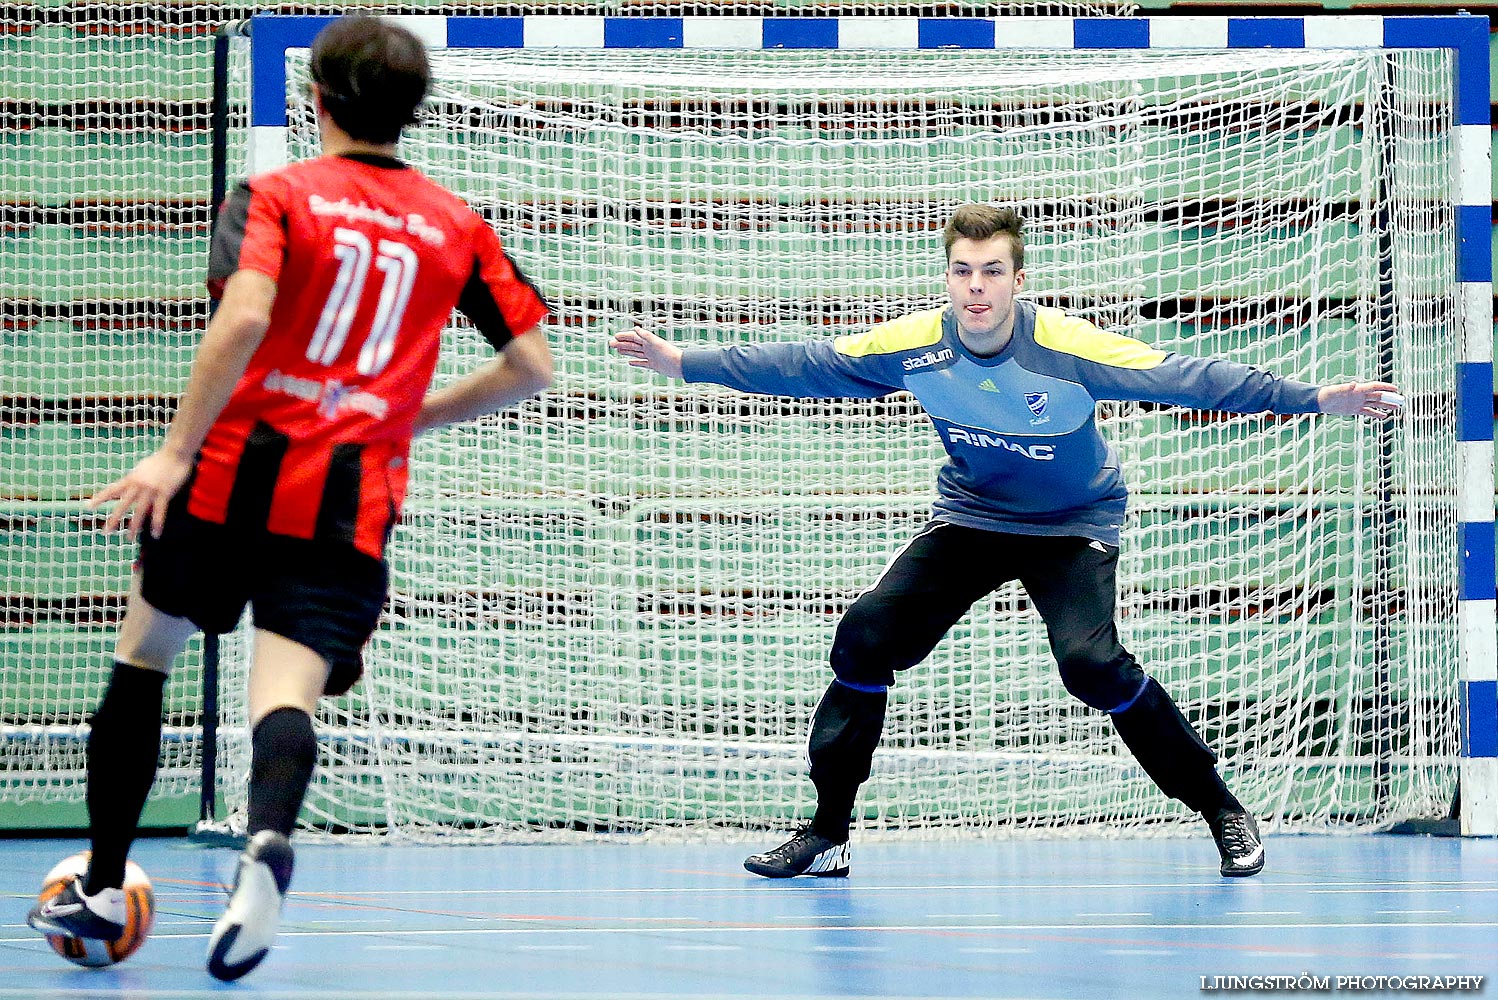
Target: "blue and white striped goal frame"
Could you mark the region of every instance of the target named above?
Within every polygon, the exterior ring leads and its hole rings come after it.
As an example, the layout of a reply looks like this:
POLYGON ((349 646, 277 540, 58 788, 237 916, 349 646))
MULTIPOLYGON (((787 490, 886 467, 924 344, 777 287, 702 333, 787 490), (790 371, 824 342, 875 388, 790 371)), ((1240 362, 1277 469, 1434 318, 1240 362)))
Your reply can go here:
MULTIPOLYGON (((896 17, 684 17, 396 15, 396 19, 434 48, 817 49, 1136 49, 1215 50, 1250 48, 1450 48, 1454 52, 1455 155, 1452 177, 1464 347, 1455 374, 1458 452, 1460 713, 1461 723, 1461 830, 1464 835, 1498 835, 1498 617, 1494 518, 1493 287, 1489 21, 1483 16, 1332 15, 1300 17, 1078 17, 934 18, 896 17)), ((306 47, 332 16, 259 15, 251 18, 251 170, 281 166, 286 161, 285 50, 306 47)))

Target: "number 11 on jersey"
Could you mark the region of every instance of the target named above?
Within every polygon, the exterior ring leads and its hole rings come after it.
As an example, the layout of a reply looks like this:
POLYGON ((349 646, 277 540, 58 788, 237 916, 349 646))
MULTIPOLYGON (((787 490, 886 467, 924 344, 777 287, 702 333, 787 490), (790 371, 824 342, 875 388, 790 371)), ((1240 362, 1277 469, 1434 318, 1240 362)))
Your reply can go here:
POLYGON ((412 293, 419 262, 414 250, 399 242, 383 239, 373 249, 368 237, 356 230, 339 227, 334 230, 334 253, 339 262, 338 272, 306 352, 307 359, 323 365, 333 365, 342 351, 362 298, 371 262, 382 272, 378 302, 370 330, 360 350, 357 367, 360 374, 372 376, 383 370, 393 354, 395 340, 412 293))

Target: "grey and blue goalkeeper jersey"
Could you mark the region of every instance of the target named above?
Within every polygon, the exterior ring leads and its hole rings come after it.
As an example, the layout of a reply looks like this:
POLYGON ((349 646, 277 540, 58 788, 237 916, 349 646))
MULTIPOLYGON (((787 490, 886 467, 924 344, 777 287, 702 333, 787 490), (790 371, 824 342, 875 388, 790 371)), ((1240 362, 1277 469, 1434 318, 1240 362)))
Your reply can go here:
POLYGON ((938 475, 934 518, 981 529, 1036 535, 1076 535, 1118 546, 1128 498, 1116 453, 1096 428, 1095 407, 1098 400, 1147 401, 1211 410, 1289 414, 1318 412, 1317 386, 1278 377, 1244 364, 1164 352, 1055 309, 1018 301, 1010 344, 993 357, 980 357, 963 348, 951 309, 926 310, 875 326, 864 333, 831 340, 684 350, 683 375, 688 382, 712 382, 747 392, 805 398, 877 398, 904 389, 915 396, 934 424, 949 457, 938 475))

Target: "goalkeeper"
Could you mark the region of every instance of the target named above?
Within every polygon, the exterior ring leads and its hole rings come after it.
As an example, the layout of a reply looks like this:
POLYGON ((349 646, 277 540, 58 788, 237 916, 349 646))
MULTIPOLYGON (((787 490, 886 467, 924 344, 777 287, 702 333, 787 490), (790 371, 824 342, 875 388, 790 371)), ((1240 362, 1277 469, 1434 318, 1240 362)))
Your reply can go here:
POLYGON ((1098 400, 1146 401, 1220 411, 1391 416, 1403 405, 1395 386, 1377 381, 1317 386, 1282 378, 1241 364, 1164 352, 1053 309, 1015 298, 1025 285, 1023 223, 1013 210, 966 204, 945 225, 947 306, 882 323, 863 333, 821 341, 683 350, 641 327, 616 335, 609 344, 632 365, 691 382, 712 382, 747 392, 807 398, 877 398, 903 389, 913 394, 930 417, 947 452, 932 520, 903 547, 878 581, 849 608, 837 627, 830 657, 834 678, 814 712, 807 748, 818 804, 813 818, 783 845, 745 860, 747 870, 771 878, 849 873, 849 824, 858 787, 868 778, 895 673, 920 663, 972 604, 1009 580, 1019 580, 1044 622, 1064 687, 1088 706, 1108 714, 1120 737, 1161 790, 1203 816, 1216 842, 1223 876, 1253 876, 1264 867, 1264 850, 1254 819, 1218 776, 1214 755, 1165 691, 1120 643, 1115 622, 1116 573, 1127 492, 1116 455, 1095 426, 1098 400))

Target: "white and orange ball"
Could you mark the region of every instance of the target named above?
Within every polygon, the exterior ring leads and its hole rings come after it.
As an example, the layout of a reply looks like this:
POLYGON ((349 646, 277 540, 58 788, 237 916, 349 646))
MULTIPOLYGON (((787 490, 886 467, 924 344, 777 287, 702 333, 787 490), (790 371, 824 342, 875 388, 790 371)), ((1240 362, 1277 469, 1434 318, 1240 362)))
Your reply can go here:
MULTIPOLYGON (((154 896, 150 880, 136 862, 127 862, 124 886, 127 913, 124 934, 114 942, 51 934, 46 936, 53 949, 61 956, 78 965, 89 967, 104 967, 117 964, 136 952, 144 943, 154 923, 154 896)), ((53 867, 45 876, 38 900, 44 902, 62 891, 77 877, 82 877, 88 869, 89 852, 84 851, 66 858, 53 867)))

